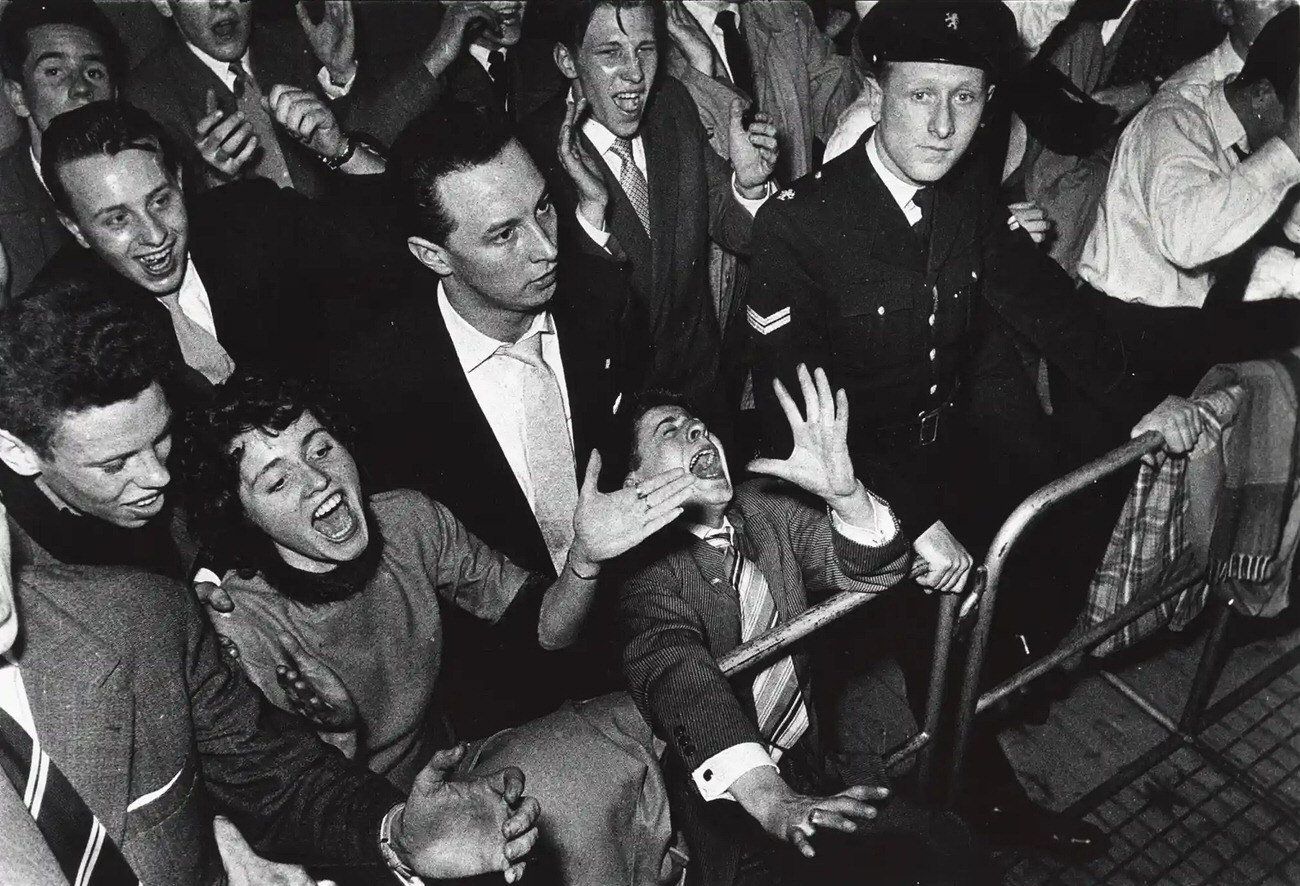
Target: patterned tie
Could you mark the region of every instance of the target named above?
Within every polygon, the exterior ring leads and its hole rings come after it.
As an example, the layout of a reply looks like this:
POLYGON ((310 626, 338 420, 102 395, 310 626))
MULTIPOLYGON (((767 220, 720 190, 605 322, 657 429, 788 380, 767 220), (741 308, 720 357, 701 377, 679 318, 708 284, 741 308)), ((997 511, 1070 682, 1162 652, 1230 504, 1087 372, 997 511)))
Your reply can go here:
POLYGON ((557 576, 561 572, 574 537, 573 524, 578 498, 575 459, 561 391, 556 375, 542 357, 542 333, 529 335, 513 345, 503 346, 497 353, 525 364, 527 369, 521 394, 525 417, 525 449, 526 461, 534 492, 534 513, 551 557, 557 576))
POLYGON ((620 186, 633 206, 644 229, 649 233, 650 229, 650 203, 646 179, 634 161, 631 141, 624 138, 616 138, 609 151, 622 161, 619 177, 620 186))
POLYGON ((81 797, 42 748, 5 710, 0 709, 0 767, 23 799, 24 803, 71 886, 119 886, 140 882, 112 839, 81 797))
MULTIPOLYGON (((775 762, 796 744, 809 725, 809 717, 799 684, 792 657, 787 655, 758 674, 752 684, 759 729, 775 762)), ((741 641, 746 642, 777 625, 781 617, 765 579, 756 564, 739 554, 728 533, 724 531, 708 535, 704 541, 722 554, 728 576, 739 597, 741 612, 741 641)))
POLYGON ((747 44, 737 25, 736 14, 728 9, 717 13, 715 23, 722 32, 727 64, 730 70, 732 83, 747 96, 757 101, 754 83, 751 58, 747 44))
POLYGON ((278 137, 275 124, 262 104, 263 94, 254 77, 237 61, 229 64, 229 69, 235 79, 232 89, 239 108, 253 127, 259 143, 259 150, 255 156, 254 175, 276 182, 281 187, 291 189, 294 185, 278 137))
POLYGON ((490 51, 489 56, 488 75, 492 82, 493 91, 502 110, 513 120, 510 98, 511 73, 504 51, 498 49, 490 51))
POLYGON ((223 383, 234 371, 234 362, 227 352, 210 332, 185 314, 179 304, 179 294, 170 294, 159 299, 170 313, 173 328, 185 363, 202 374, 213 384, 223 383))

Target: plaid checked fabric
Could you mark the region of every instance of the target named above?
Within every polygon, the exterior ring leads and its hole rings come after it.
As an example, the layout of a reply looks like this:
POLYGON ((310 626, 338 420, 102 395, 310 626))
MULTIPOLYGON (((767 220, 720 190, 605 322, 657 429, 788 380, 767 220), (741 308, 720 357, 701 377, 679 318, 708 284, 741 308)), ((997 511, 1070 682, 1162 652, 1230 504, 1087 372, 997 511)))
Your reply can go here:
POLYGON ((618 182, 632 204, 643 228, 649 233, 649 223, 650 201, 647 181, 635 162, 631 140, 618 137, 608 151, 623 160, 618 182))
POLYGON ((112 839, 81 797, 41 747, 6 711, 0 708, 0 767, 15 787, 71 886, 136 886, 140 882, 112 839))
MULTIPOLYGON (((765 669, 754 680, 753 689, 759 729, 765 740, 773 760, 777 762, 783 753, 793 747, 809 726, 808 711, 800 689, 792 657, 787 655, 765 669)), ((739 554, 728 532, 720 532, 708 536, 705 541, 722 554, 731 584, 738 592, 741 611, 741 639, 744 643, 779 624, 780 615, 766 581, 756 564, 739 554)))

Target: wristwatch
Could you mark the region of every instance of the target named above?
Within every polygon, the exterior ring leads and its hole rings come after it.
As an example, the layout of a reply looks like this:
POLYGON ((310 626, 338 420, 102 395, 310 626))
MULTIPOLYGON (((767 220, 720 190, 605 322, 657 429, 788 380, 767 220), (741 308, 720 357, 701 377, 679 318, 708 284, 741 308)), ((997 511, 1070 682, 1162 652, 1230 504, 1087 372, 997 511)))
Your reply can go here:
POLYGON ((399 881, 406 886, 424 886, 424 881, 399 857, 392 844, 392 823, 404 810, 407 803, 403 802, 391 808, 382 819, 379 836, 379 842, 381 855, 385 863, 399 881))
POLYGON ((358 140, 350 134, 344 133, 345 145, 345 149, 338 157, 331 157, 321 156, 322 162, 329 168, 333 170, 338 170, 350 160, 354 156, 358 144, 358 140))

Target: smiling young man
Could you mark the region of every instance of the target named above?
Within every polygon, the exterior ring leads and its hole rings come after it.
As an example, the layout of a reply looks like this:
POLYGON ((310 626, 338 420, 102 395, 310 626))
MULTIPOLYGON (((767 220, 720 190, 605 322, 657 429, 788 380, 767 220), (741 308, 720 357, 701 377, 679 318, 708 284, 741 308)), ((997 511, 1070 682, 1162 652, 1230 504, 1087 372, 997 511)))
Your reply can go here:
MULTIPOLYGON (((218 639, 188 589, 171 578, 155 547, 163 537, 171 415, 163 388, 172 371, 166 335, 138 311, 79 287, 37 289, 0 312, 0 487, 12 540, 20 643, 0 661, 0 811, 6 847, 0 871, 4 882, 213 883, 223 874, 211 816, 225 814, 264 853, 297 864, 347 866, 371 883, 398 873, 451 878, 503 870, 509 883, 523 875, 521 859, 536 838, 537 801, 523 797, 523 775, 512 768, 447 788, 446 779, 460 752, 437 754, 414 780, 409 798, 362 767, 346 763, 292 718, 282 715, 220 659, 218 639), (9 875, 13 859, 35 858, 42 876, 9 875)), ((0 579, 0 641, 14 633, 14 605, 0 579)))
MULTIPOLYGON (((42 272, 41 280, 81 279, 91 281, 100 292, 134 300, 170 320, 187 365, 212 383, 226 378, 236 363, 277 367, 291 374, 310 372, 340 339, 350 336, 381 308, 389 291, 383 271, 395 253, 377 233, 385 229, 364 207, 368 198, 336 202, 312 201, 262 180, 234 183, 187 200, 178 157, 161 127, 145 113, 129 105, 104 102, 67 112, 46 130, 42 166, 61 221, 76 241, 63 249, 42 272)), ((379 188, 377 176, 362 176, 358 192, 379 188)), ((288 107, 295 99, 283 92, 277 96, 288 107)))
MULTIPOLYGON (((0 69, 6 101, 23 124, 22 135, 0 155, 0 246, 7 256, 10 276, 8 297, 20 296, 42 267, 68 240, 40 174, 42 134, 56 115, 88 103, 114 98, 121 69, 120 48, 116 33, 92 0, 16 0, 6 5, 0 19, 0 69)), ((0 305, 4 304, 6 293, 0 289, 0 305)))

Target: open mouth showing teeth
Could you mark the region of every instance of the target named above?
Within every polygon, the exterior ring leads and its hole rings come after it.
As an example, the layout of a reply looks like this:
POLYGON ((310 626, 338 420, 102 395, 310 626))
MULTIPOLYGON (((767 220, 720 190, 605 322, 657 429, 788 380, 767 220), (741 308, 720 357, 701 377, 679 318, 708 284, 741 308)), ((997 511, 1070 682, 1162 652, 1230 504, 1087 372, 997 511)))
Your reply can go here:
POLYGON ((215 23, 211 26, 211 30, 214 35, 220 39, 227 40, 233 37, 238 27, 237 20, 226 20, 215 23))
POLYGON ((146 509, 151 507, 157 503, 161 499, 162 493, 156 493, 152 495, 132 502, 129 506, 139 509, 146 509))
POLYGON ((692 475, 704 479, 721 479, 724 475, 722 464, 718 450, 713 445, 694 454, 687 468, 692 475))
POLYGON ((360 528, 360 522, 340 492, 335 492, 319 505, 312 514, 312 527, 332 542, 341 542, 350 538, 360 528))
POLYGON ((157 276, 164 276, 172 270, 174 264, 172 256, 172 251, 169 247, 164 249, 138 257, 138 261, 149 274, 157 276))
POLYGON ((613 100, 616 106, 623 112, 630 115, 634 115, 640 112, 643 101, 643 94, 639 92, 632 93, 614 93, 613 100))

